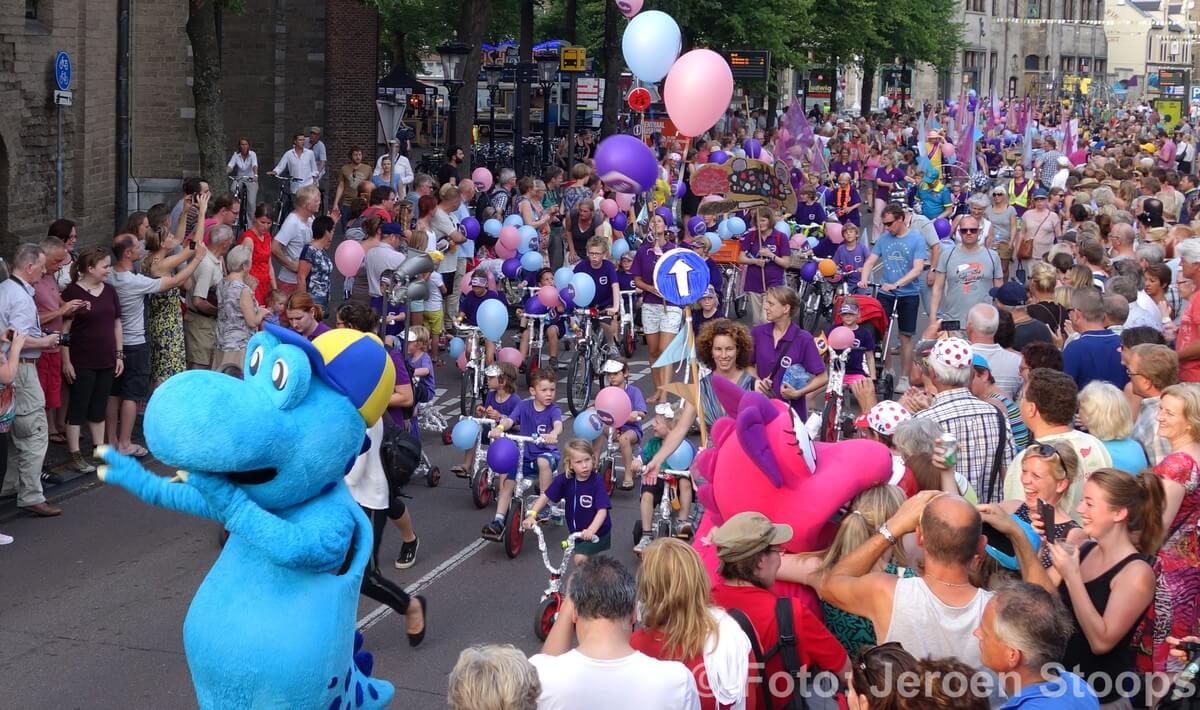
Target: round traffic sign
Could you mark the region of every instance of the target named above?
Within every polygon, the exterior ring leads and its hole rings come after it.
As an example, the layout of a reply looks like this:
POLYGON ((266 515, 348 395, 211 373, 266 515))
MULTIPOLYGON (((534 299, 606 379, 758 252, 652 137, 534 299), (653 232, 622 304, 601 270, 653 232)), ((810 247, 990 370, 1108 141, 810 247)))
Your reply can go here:
POLYGON ((668 303, 681 307, 698 301, 710 284, 710 275, 708 266, 702 258, 690 249, 676 248, 668 251, 659 259, 655 267, 653 278, 654 285, 668 303))
POLYGON ((54 72, 57 87, 61 91, 68 91, 72 77, 72 65, 69 55, 64 51, 59 51, 55 57, 54 72))
POLYGON ((652 97, 647 89, 643 87, 639 87, 632 90, 627 97, 627 103, 632 110, 639 112, 643 112, 650 107, 652 97))

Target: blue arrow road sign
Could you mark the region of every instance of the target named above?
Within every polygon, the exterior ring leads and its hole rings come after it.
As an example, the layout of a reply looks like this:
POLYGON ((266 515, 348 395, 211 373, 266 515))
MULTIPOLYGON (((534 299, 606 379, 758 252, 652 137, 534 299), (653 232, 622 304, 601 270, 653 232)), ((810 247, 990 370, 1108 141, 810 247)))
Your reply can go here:
POLYGON ((702 258, 690 249, 677 248, 668 251, 660 258, 655 267, 653 280, 655 286, 668 303, 678 306, 689 305, 698 301, 711 282, 708 266, 702 258))
POLYGON ((63 51, 59 51, 55 58, 55 65, 54 70, 56 82, 59 90, 64 91, 68 90, 72 79, 72 65, 69 55, 63 51))

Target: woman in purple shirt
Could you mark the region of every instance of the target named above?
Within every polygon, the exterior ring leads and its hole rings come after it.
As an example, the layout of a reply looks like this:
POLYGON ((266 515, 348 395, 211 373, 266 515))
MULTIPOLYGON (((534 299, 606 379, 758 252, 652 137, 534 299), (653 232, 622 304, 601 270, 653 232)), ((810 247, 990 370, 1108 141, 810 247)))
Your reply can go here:
POLYGON ((880 156, 880 164, 875 173, 875 183, 876 187, 874 199, 872 239, 878 239, 883 232, 882 220, 882 212, 890 200, 891 192, 903 185, 905 178, 905 170, 895 167, 893 151, 887 150, 880 156))
MULTIPOLYGON (((662 215, 655 213, 648 219, 649 237, 638 249, 631 272, 634 277, 634 284, 643 294, 642 323, 648 346, 650 363, 655 362, 682 326, 682 309, 666 304, 653 284, 654 270, 658 260, 663 254, 676 246, 669 238, 666 223, 662 215)), ((665 386, 670 382, 670 366, 652 368, 652 377, 657 391, 646 402, 652 404, 666 401, 665 386)))
POLYGON ((791 287, 776 286, 768 289, 763 301, 763 308, 768 322, 754 327, 751 332, 756 373, 759 378, 757 387, 762 394, 783 399, 804 419, 807 415, 805 397, 810 393, 822 390, 827 382, 825 367, 812 335, 798 327, 793 321, 800 306, 799 297, 791 287), (785 373, 791 365, 801 365, 813 378, 799 390, 783 383, 785 373))
POLYGON ((784 284, 784 271, 790 264, 790 248, 788 236, 774 229, 775 216, 769 207, 759 207, 754 212, 754 227, 741 238, 742 250, 738 257, 738 262, 746 265, 743 290, 747 296, 747 307, 753 323, 763 323, 763 294, 771 287, 784 284))

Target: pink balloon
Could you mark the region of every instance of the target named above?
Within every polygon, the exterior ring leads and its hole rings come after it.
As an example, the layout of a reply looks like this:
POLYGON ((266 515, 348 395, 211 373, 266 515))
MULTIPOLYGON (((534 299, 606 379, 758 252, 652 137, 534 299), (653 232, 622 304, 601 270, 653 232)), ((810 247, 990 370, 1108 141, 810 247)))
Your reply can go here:
POLYGON ((826 340, 829 347, 835 350, 844 350, 853 347, 855 338, 852 330, 845 326, 839 326, 832 330, 826 340))
POLYGON ((513 258, 517 253, 515 247, 511 247, 498 240, 494 247, 497 256, 503 259, 513 258))
POLYGON ((510 225, 502 227, 498 238, 498 242, 514 250, 521 244, 521 238, 518 230, 515 226, 510 225))
POLYGON ((500 349, 497 353, 497 360, 501 362, 505 362, 513 365, 519 367, 523 361, 523 357, 518 349, 510 347, 506 347, 500 349))
POLYGON ((945 158, 950 159, 954 158, 956 153, 956 149, 954 145, 944 141, 941 145, 941 150, 942 154, 945 158))
POLYGON ((631 19, 639 13, 643 7, 644 0, 616 0, 616 5, 623 16, 628 19, 631 19))
POLYGON ((619 193, 614 193, 614 198, 617 205, 621 211, 626 211, 630 209, 633 203, 634 196, 630 194, 617 192, 619 193))
POLYGON ((340 274, 348 278, 354 277, 363 263, 365 253, 361 243, 352 239, 347 239, 340 244, 335 252, 335 264, 340 274))
POLYGON ((493 184, 493 177, 490 171, 485 167, 482 166, 475 169, 472 174, 472 180, 478 189, 482 191, 490 190, 493 184))
POLYGON ((619 427, 627 422, 632 412, 632 406, 628 395, 623 388, 610 386, 603 389, 596 395, 595 408, 598 416, 607 426, 619 427))
POLYGON ((733 95, 734 83, 730 67, 725 58, 713 51, 706 49, 696 49, 680 56, 673 65, 664 82, 663 97, 668 113, 678 130, 687 136, 699 136, 712 127, 728 109, 733 95))
POLYGON ((600 210, 609 219, 613 218, 619 211, 619 207, 616 201, 612 199, 603 199, 600 204, 600 210))
POLYGON ((843 225, 837 222, 830 222, 825 224, 825 234, 833 244, 841 244, 844 240, 842 233, 843 225))
POLYGON ((538 292, 537 296, 539 301, 548 308, 553 308, 558 306, 560 297, 559 290, 554 286, 548 285, 542 287, 538 292))
POLYGON ((459 355, 456 361, 457 366, 460 371, 465 371, 467 364, 466 353, 464 352, 459 355))
POLYGON ((768 165, 772 165, 775 159, 773 155, 764 147, 761 151, 759 159, 764 163, 768 165))

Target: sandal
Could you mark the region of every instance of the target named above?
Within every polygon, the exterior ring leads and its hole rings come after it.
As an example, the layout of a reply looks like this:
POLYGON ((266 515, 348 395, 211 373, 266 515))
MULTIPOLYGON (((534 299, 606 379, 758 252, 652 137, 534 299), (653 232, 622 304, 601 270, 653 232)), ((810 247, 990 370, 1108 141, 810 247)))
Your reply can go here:
POLYGON ((129 456, 136 458, 142 458, 148 455, 148 449, 139 445, 135 444, 127 451, 118 450, 122 455, 129 456))
POLYGON ((450 471, 457 477, 462 478, 466 478, 467 474, 466 468, 460 465, 458 466, 453 466, 450 471))
POLYGON ((67 439, 65 433, 57 432, 49 435, 47 440, 51 443, 63 445, 67 444, 67 439))
POLYGON ((633 481, 622 481, 619 486, 619 489, 623 491, 629 491, 634 489, 634 485, 633 481))

